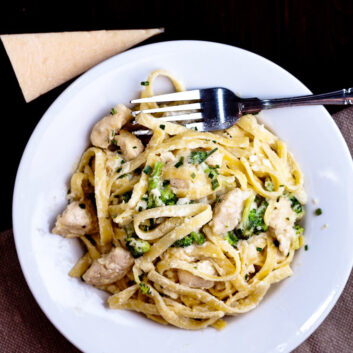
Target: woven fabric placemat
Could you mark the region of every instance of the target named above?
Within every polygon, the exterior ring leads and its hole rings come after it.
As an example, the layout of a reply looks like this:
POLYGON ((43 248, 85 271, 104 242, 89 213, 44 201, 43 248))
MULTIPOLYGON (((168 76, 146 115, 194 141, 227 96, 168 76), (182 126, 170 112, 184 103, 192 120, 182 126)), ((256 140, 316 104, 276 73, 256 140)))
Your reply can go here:
MULTIPOLYGON (((8 230, 0 234, 0 352, 9 353, 56 353, 63 352, 67 353, 80 352, 62 336, 45 316, 34 299, 24 279, 18 260, 15 248, 12 231, 8 230)), ((342 295, 329 315, 314 333, 293 352, 297 353, 353 353, 353 307, 352 303, 353 293, 353 274, 352 272, 342 295)), ((333 116, 346 140, 350 150, 353 155, 353 107, 339 112, 333 116)))

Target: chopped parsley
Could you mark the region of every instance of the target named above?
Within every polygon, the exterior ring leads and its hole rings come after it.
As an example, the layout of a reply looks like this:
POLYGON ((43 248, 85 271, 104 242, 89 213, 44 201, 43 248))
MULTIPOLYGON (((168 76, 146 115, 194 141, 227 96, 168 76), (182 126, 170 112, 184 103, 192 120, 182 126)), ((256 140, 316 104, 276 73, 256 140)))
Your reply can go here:
POLYGON ((263 250, 263 248, 259 247, 258 247, 255 249, 259 252, 262 252, 263 250))
POLYGON ((183 165, 184 161, 184 157, 180 157, 179 161, 174 165, 177 169, 178 168, 182 165, 183 165))
POLYGON ((304 228, 298 225, 295 225, 294 229, 295 229, 297 235, 300 235, 304 233, 304 228))
POLYGON ((163 131, 165 129, 165 125, 163 124, 159 125, 159 126, 163 131))
POLYGON ((192 178, 194 179, 196 176, 197 175, 193 172, 191 175, 192 178))
POLYGON ((114 107, 113 109, 112 107, 111 112, 112 115, 117 114, 117 111, 114 107))
POLYGON ((85 209, 86 207, 87 206, 83 203, 80 203, 79 206, 81 209, 85 209))
POLYGON ((245 277, 246 282, 249 278, 249 274, 246 274, 245 277))
POLYGON ((212 190, 213 190, 217 189, 220 185, 219 182, 217 178, 213 179, 212 178, 211 185, 212 190))
POLYGON ((112 139, 111 142, 115 145, 117 145, 117 141, 114 139, 112 139))
POLYGON ((308 251, 309 247, 307 244, 304 246, 304 250, 307 251, 308 251))
POLYGON ((278 246, 280 245, 278 240, 276 238, 273 242, 276 247, 280 247, 278 246))
POLYGON ((120 173, 122 171, 122 167, 121 167, 117 169, 117 173, 120 173))
POLYGON ((138 146, 133 146, 133 149, 136 149, 137 147, 138 146))
POLYGON ((143 171, 146 175, 150 175, 152 170, 152 167, 148 165, 147 165, 143 171))
POLYGON ((315 211, 315 215, 319 216, 320 215, 322 214, 322 209, 321 208, 317 208, 315 211))
POLYGON ((149 81, 142 81, 141 84, 143 86, 149 86, 149 81))
POLYGON ((216 148, 208 152, 204 151, 192 151, 189 158, 191 164, 199 164, 203 162, 210 156, 218 150, 218 148, 216 148))

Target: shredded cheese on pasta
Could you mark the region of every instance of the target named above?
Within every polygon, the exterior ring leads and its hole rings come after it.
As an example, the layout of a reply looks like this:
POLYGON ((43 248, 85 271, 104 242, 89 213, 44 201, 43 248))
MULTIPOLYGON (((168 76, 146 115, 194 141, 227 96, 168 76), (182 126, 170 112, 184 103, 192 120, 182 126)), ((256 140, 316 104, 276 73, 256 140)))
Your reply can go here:
MULTIPOLYGON (((169 324, 186 329, 200 329, 211 325, 217 328, 224 328, 224 316, 244 313, 255 308, 273 283, 280 281, 292 274, 290 267, 295 251, 303 245, 303 230, 297 223, 303 215, 306 196, 303 187, 303 174, 284 142, 258 122, 255 116, 244 114, 232 128, 211 133, 188 130, 184 126, 168 122, 161 123, 156 115, 139 114, 135 121, 153 132, 152 138, 136 157, 125 161, 121 150, 116 149, 115 135, 119 131, 112 131, 110 148, 89 147, 83 155, 78 168, 71 178, 69 198, 72 210, 76 204, 75 217, 68 209, 58 218, 54 233, 70 237, 77 236, 88 250, 78 261, 69 274, 73 277, 81 277, 89 283, 110 293, 108 304, 111 309, 127 309, 142 313, 148 318, 163 324, 169 324), (83 232, 69 226, 88 215, 87 225, 82 221, 83 232), (96 267, 95 277, 89 276, 96 267)), ((184 89, 181 83, 167 71, 155 70, 149 77, 141 97, 152 97, 155 78, 161 75, 169 77, 178 92, 184 89)), ((139 110, 158 107, 155 102, 136 106, 139 110)))

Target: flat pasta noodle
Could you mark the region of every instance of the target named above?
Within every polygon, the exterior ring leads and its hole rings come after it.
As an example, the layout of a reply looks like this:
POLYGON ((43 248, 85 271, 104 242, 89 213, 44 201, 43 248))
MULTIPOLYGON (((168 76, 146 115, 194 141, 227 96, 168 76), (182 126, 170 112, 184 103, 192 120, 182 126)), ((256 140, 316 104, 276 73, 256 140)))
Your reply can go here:
MULTIPOLYGON (((125 309, 144 314, 147 318, 162 324, 170 324, 180 328, 194 330, 212 326, 218 329, 225 327, 224 317, 238 315, 254 309, 260 302, 272 284, 282 280, 294 274, 290 266, 296 252, 304 243, 303 231, 297 223, 304 214, 303 205, 295 196, 305 199, 303 173, 284 142, 258 122, 255 116, 249 114, 242 116, 234 126, 224 131, 199 132, 171 122, 160 122, 160 114, 139 114, 135 119, 137 123, 153 131, 151 139, 133 158, 125 158, 126 151, 114 139, 118 131, 112 130, 108 147, 91 146, 83 153, 78 167, 71 179, 68 197, 70 204, 76 202, 75 222, 81 213, 91 214, 89 219, 96 219, 98 224, 89 227, 87 233, 73 228, 67 231, 65 227, 59 227, 66 211, 58 219, 54 232, 69 237, 77 237, 84 246, 85 252, 70 271, 70 276, 87 279, 89 273, 98 268, 100 277, 108 276, 106 282, 90 280, 93 285, 110 293, 108 304, 111 309, 125 309), (115 271, 121 270, 113 255, 120 248, 131 263, 120 276, 114 276, 115 271), (230 202, 231 197, 238 197, 237 201, 230 202), (226 213, 229 206, 232 213, 226 213)), ((175 76, 164 70, 155 70, 149 76, 140 97, 152 97, 156 79, 161 76, 168 78, 179 92, 185 88, 175 76)), ((136 109, 158 108, 172 103, 142 103, 136 109)))

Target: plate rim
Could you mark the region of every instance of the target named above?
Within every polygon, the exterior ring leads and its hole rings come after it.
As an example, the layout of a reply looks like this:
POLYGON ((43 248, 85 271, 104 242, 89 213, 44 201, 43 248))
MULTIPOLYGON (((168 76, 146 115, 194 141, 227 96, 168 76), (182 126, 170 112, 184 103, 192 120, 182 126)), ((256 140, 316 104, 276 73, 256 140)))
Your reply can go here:
MULTIPOLYGON (((162 46, 174 46, 187 44, 219 46, 239 50, 249 54, 257 56, 259 59, 267 62, 289 75, 301 85, 304 91, 308 94, 312 93, 301 81, 288 71, 271 60, 251 51, 235 46, 218 42, 198 40, 172 40, 143 45, 133 48, 109 58, 94 66, 78 77, 66 88, 61 93, 50 105, 43 115, 38 121, 27 143, 22 155, 17 171, 14 186, 12 205, 12 220, 15 245, 17 254, 23 275, 30 290, 37 303, 47 318, 62 335, 72 344, 80 350, 83 346, 71 337, 63 333, 63 329, 59 325, 58 320, 51 316, 50 310, 45 303, 40 300, 40 295, 31 278, 30 271, 24 264, 24 258, 20 244, 19 228, 19 218, 17 214, 19 210, 19 190, 26 160, 31 151, 35 147, 34 142, 36 137, 49 121, 50 117, 62 103, 68 104, 76 91, 84 86, 85 82, 99 77, 100 70, 119 58, 127 57, 139 51, 147 50, 150 48, 162 46)), ((346 285, 353 266, 353 256, 346 269, 346 273, 341 274, 343 279, 328 304, 307 330, 301 333, 297 340, 291 340, 286 348, 289 352, 294 349, 304 342, 318 327, 325 319, 332 310, 343 291, 346 285)), ((340 130, 332 117, 325 108, 321 106, 322 112, 331 121, 332 125, 336 131, 337 139, 350 163, 348 167, 353 175, 353 161, 347 144, 340 130)))

